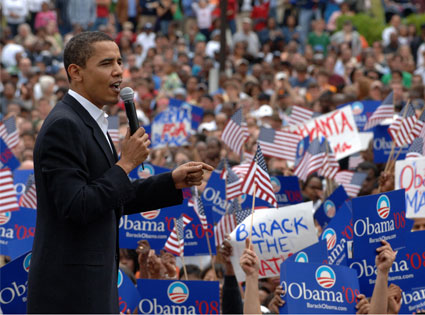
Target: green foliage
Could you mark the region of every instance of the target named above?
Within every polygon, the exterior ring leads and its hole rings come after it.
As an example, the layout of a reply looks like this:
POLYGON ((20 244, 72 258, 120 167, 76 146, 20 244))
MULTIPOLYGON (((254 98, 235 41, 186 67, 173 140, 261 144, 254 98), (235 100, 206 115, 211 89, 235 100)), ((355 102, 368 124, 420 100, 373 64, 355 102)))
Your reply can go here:
POLYGON ((425 14, 412 14, 407 17, 403 19, 403 23, 407 25, 410 24, 414 24, 416 27, 418 33, 420 33, 420 26, 423 24, 425 24, 425 14))
POLYGON ((344 15, 340 16, 337 21, 338 30, 341 30, 343 25, 344 21, 349 20, 352 22, 358 32, 365 37, 370 46, 374 41, 380 41, 382 38, 382 32, 386 26, 381 19, 365 14, 357 14, 352 16, 344 15))

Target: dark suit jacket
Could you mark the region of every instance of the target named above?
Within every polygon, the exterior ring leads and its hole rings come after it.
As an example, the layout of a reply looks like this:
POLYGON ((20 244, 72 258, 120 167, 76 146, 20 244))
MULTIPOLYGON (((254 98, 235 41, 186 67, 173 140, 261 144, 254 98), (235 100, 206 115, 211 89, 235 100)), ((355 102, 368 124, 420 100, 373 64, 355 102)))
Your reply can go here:
POLYGON ((119 216, 174 205, 182 202, 182 192, 176 189, 170 172, 142 180, 131 182, 124 171, 115 164, 117 160, 116 151, 112 152, 106 139, 99 126, 89 114, 74 98, 67 94, 54 108, 45 121, 37 139, 34 151, 34 165, 37 194, 37 221, 28 284, 28 313, 118 313, 117 272, 119 256, 118 233, 119 216))

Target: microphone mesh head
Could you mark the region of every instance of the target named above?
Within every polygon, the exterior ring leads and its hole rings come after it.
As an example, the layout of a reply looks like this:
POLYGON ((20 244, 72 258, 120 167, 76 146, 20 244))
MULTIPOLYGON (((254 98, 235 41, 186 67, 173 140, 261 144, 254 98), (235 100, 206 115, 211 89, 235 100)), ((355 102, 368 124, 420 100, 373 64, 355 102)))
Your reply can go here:
POLYGON ((120 97, 124 100, 122 101, 129 101, 134 99, 134 92, 131 87, 126 87, 122 89, 121 89, 120 93, 120 97))

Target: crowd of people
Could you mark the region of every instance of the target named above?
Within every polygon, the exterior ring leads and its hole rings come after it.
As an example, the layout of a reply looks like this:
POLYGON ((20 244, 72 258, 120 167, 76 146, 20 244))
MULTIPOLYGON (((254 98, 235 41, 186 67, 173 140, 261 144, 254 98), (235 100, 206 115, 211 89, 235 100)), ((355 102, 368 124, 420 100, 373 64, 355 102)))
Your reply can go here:
MULTIPOLYGON (((424 109, 425 57, 425 25, 405 24, 403 18, 412 13, 419 14, 425 10, 422 2, 389 1, 311 0, 298 1, 276 0, 227 0, 226 19, 225 71, 221 73, 219 60, 221 40, 220 1, 214 0, 132 0, 2 0, 0 87, 0 117, 3 121, 14 115, 19 133, 20 142, 12 151, 21 163, 20 169, 33 169, 33 151, 37 134, 50 111, 68 91, 68 79, 63 64, 63 48, 73 36, 84 31, 99 31, 108 34, 118 45, 123 61, 123 81, 120 88, 128 86, 134 90, 137 115, 141 125, 150 125, 157 114, 167 108, 170 99, 178 99, 203 108, 204 112, 201 124, 186 146, 152 149, 147 161, 155 165, 172 169, 189 161, 202 161, 216 168, 222 158, 228 157, 232 165, 242 163, 242 157, 230 151, 220 138, 227 122, 237 109, 242 108, 250 136, 243 149, 245 154, 254 155, 260 126, 282 129, 294 105, 302 106, 320 114, 331 112, 340 105, 359 100, 382 101, 390 92, 394 93, 394 105, 397 112, 409 101, 419 113, 424 109), (357 30, 351 19, 339 19, 352 16, 361 11, 372 14, 374 4, 380 6, 385 27, 381 40, 370 42, 357 30)), ((240 290, 230 262, 231 248, 229 243, 220 244, 215 269, 210 265, 202 268, 191 264, 187 266, 190 279, 209 280, 220 279, 223 313, 259 312, 258 304, 242 306, 240 290)), ((146 240, 140 240, 138 249, 120 249, 120 263, 132 278, 150 278, 154 279, 181 278, 174 256, 168 253, 153 253, 146 240)), ((354 169, 368 174, 359 195, 367 195, 394 190, 394 168, 384 172, 385 165, 374 163, 372 141, 366 150, 361 151, 361 162, 350 166, 347 158, 340 161, 341 169, 354 169)), ((262 279, 254 293, 260 297, 261 304, 276 314, 281 304, 279 279, 262 279)), ((311 200, 317 205, 327 196, 323 178, 315 173, 300 183, 304 201, 311 200)), ((114 143, 119 151, 128 126, 123 103, 104 107, 109 116, 119 116, 119 139, 114 143)), ((293 165, 282 159, 266 158, 269 173, 275 175, 293 175, 293 165)), ((245 273, 259 276, 254 253, 248 247, 241 261, 245 273)), ((401 298, 401 290, 392 286, 388 290, 388 305, 396 305, 389 311, 396 312, 401 298)), ((393 253, 384 243, 386 256, 379 261, 383 271, 388 272, 393 253)), ((382 311, 378 306, 360 298, 359 312, 382 311)), ((424 219, 416 219, 415 230, 425 229, 424 219)), ((206 186, 208 178, 198 190, 206 186)))

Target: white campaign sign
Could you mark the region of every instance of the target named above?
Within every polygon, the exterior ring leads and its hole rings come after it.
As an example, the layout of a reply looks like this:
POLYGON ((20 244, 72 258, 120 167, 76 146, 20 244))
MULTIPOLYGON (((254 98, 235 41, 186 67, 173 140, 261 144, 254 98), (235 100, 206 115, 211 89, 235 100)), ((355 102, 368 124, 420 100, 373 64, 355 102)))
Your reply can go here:
POLYGON ((309 135, 311 140, 321 136, 325 137, 329 142, 335 154, 337 161, 361 150, 361 142, 358 130, 353 115, 351 106, 345 106, 339 109, 312 119, 303 124, 290 126, 290 130, 295 133, 300 134, 303 138, 309 135))
POLYGON ((425 218, 425 193, 425 157, 421 157, 419 158, 411 158, 404 160, 396 161, 395 172, 395 189, 405 189, 406 201, 406 218, 425 218))
MULTIPOLYGON (((280 265, 288 256, 297 252, 317 242, 318 240, 313 218, 313 206, 311 201, 309 202, 278 208, 274 208, 259 210, 255 211, 252 236, 252 241, 254 249, 260 260, 260 278, 280 276, 280 265)), ((245 275, 239 264, 239 260, 245 248, 245 240, 249 235, 251 227, 251 214, 241 223, 237 227, 230 235, 233 248, 233 254, 231 258, 232 264, 238 281, 245 281, 245 275)))

